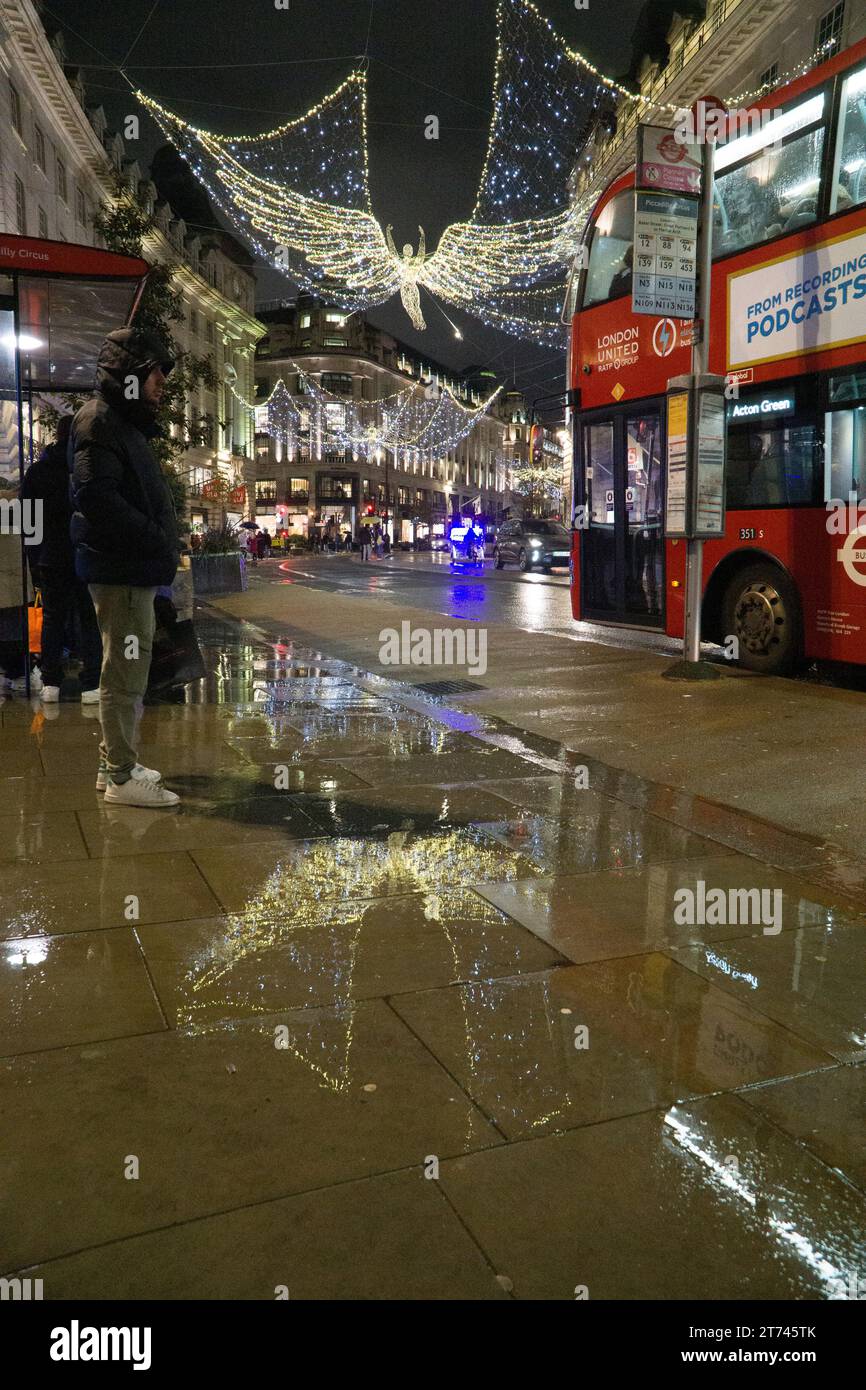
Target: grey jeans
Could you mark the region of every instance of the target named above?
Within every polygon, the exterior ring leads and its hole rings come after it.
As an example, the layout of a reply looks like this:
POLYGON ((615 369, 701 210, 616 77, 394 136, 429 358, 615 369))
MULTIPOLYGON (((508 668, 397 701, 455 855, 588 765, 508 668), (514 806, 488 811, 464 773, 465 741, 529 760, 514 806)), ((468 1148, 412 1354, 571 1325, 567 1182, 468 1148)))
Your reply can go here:
POLYGON ((155 626, 154 601, 157 589, 118 585, 91 584, 90 590, 102 639, 103 654, 99 689, 102 736, 100 758, 112 782, 121 784, 127 781, 138 760, 136 748, 137 730, 149 677, 155 626))

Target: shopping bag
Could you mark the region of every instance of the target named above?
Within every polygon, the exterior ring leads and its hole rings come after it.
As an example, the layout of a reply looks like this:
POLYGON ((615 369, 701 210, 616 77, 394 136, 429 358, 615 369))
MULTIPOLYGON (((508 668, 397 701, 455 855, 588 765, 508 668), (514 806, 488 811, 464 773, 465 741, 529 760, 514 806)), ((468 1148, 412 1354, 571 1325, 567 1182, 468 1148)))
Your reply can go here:
POLYGON ((42 648, 43 620, 43 609, 41 592, 37 589, 34 603, 28 607, 29 650, 30 654, 41 654, 42 648))
POLYGON ((170 600, 158 597, 155 602, 157 622, 154 638, 148 689, 148 693, 188 684, 202 678, 207 674, 197 639, 193 622, 189 620, 178 620, 176 611, 170 600))

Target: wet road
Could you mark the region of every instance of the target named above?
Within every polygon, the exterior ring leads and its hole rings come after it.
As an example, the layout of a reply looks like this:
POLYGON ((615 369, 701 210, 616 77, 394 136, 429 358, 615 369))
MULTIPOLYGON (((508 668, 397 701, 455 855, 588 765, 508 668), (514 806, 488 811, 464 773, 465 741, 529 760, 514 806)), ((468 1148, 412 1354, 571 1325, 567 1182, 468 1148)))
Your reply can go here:
MULTIPOLYGON (((426 609, 458 619, 545 633, 577 642, 588 641, 624 650, 650 652, 675 658, 682 656, 682 639, 668 637, 664 632, 577 621, 572 617, 569 575, 564 571, 522 574, 513 566, 498 572, 489 557, 482 566, 456 566, 446 554, 401 554, 363 567, 358 557, 340 554, 335 556, 306 555, 251 570, 251 584, 270 583, 297 584, 336 593, 375 596, 412 608, 426 609)), ((866 670, 841 663, 808 662, 790 679, 813 684, 858 691, 866 688, 866 670)), ((702 643, 703 659, 723 663, 724 649, 712 643, 702 643)))
POLYGON ((353 593, 367 597, 376 596, 412 608, 430 610, 453 618, 502 625, 534 632, 543 632, 577 641, 588 640, 624 647, 678 655, 680 644, 661 633, 602 627, 595 624, 575 622, 572 616, 568 572, 522 574, 513 566, 497 572, 490 557, 481 565, 457 566, 444 554, 400 554, 389 560, 362 565, 357 556, 342 555, 330 556, 305 555, 251 571, 251 583, 289 583, 344 594, 353 593))

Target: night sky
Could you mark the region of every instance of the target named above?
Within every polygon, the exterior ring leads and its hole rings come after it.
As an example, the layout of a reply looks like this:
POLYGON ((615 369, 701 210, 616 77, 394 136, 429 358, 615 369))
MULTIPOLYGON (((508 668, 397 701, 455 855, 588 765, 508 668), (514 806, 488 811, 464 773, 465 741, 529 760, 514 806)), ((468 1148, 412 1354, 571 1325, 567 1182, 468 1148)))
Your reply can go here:
MULTIPOLYGON (((383 226, 392 221, 397 245, 416 240, 418 223, 426 229, 428 250, 433 250, 446 226, 471 214, 487 144, 495 57, 495 0, 290 0, 289 10, 275 10, 273 0, 161 0, 128 59, 129 76, 143 89, 194 123, 221 133, 255 133, 305 112, 345 78, 369 44, 370 169, 373 207, 383 226), (434 113, 440 120, 440 141, 424 139, 424 119, 434 113), (272 64, 268 66, 173 69, 170 64, 272 64)), ((552 351, 510 339, 446 305, 465 335, 461 344, 428 296, 423 296, 428 332, 415 334, 397 299, 369 313, 371 320, 455 369, 480 363, 517 380, 531 397, 560 389, 565 365, 552 351)), ((103 104, 113 126, 137 108, 114 65, 124 63, 153 1, 52 0, 43 7, 46 20, 62 26, 72 61, 85 66, 89 102, 103 104)), ((629 69, 632 29, 645 0, 590 0, 588 10, 576 10, 574 0, 539 0, 539 7, 562 36, 603 71, 615 77, 629 69)), ((290 297, 293 288, 270 269, 259 273, 259 298, 290 297)), ((145 165, 164 138, 146 117, 142 122, 141 162, 145 165)))

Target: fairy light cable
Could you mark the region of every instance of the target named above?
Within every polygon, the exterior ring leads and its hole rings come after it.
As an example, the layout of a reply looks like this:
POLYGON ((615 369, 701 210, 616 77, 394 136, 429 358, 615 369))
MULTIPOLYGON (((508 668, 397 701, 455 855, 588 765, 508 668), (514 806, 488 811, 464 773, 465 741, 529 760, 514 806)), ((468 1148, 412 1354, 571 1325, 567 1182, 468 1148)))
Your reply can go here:
POLYGON ((144 105, 189 162, 216 202, 269 265, 275 265, 300 287, 350 311, 374 307, 400 291, 407 308, 417 307, 419 287, 508 333, 559 346, 564 340, 558 312, 560 299, 541 287, 564 272, 574 240, 573 216, 567 202, 563 164, 575 129, 582 127, 600 92, 626 92, 565 46, 529 0, 500 0, 494 109, 491 117, 482 185, 472 218, 447 229, 435 254, 423 260, 417 253, 400 255, 387 242, 371 209, 366 74, 358 70, 303 116, 274 127, 257 136, 225 137, 189 123, 143 93, 144 105), (501 148, 502 131, 519 134, 506 151, 501 148), (537 130, 530 121, 537 108, 545 117, 537 130), (518 90, 516 72, 533 77, 518 90), (541 107, 526 102, 526 86, 534 102, 541 91, 541 107))

